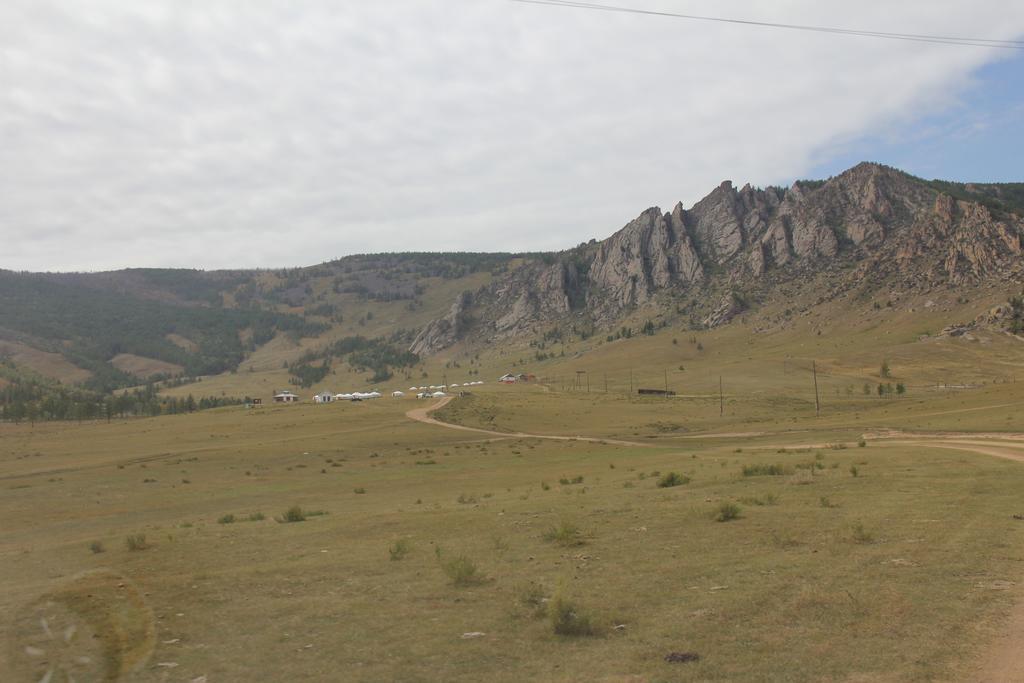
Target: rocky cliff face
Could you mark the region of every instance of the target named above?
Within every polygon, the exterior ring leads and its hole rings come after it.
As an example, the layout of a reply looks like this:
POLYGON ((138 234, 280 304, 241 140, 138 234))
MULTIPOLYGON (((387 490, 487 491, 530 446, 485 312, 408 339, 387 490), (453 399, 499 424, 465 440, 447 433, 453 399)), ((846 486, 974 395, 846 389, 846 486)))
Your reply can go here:
POLYGON ((452 345, 466 333, 468 328, 468 309, 472 302, 472 296, 468 293, 463 293, 452 305, 447 315, 431 322, 417 335, 410 347, 411 351, 419 355, 428 355, 434 351, 452 345))
MULTIPOLYGON (((727 180, 688 210, 680 204, 667 213, 651 207, 606 240, 522 265, 477 294, 473 301, 458 301, 449 315, 425 328, 412 347, 418 353, 432 353, 471 333, 483 339, 522 335, 576 316, 607 327, 637 307, 653 306, 690 296, 703 297, 710 303, 702 318, 708 326, 726 323, 736 311, 723 291, 736 287, 761 291, 810 271, 829 270, 850 285, 870 279, 897 278, 904 287, 960 286, 988 278, 1020 279, 1024 219, 1008 211, 997 215, 980 203, 943 195, 926 182, 878 164, 863 163, 825 182, 799 182, 788 188, 755 189, 748 185, 737 191, 727 180)), ((840 281, 833 291, 844 289, 840 281)))

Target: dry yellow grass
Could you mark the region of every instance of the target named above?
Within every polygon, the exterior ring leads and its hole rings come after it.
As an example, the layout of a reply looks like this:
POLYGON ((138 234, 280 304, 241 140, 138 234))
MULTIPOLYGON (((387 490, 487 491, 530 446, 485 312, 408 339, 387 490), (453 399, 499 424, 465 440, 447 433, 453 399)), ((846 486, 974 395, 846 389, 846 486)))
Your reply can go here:
MULTIPOLYGON (((220 680, 605 680, 918 680, 962 674, 1013 598, 1024 546, 1017 514, 1024 471, 1020 464, 963 451, 873 441, 858 449, 850 422, 816 426, 798 410, 796 433, 769 425, 759 437, 653 439, 657 448, 493 438, 410 421, 404 413, 422 401, 383 399, 375 402, 220 409, 204 413, 111 423, 0 426, 0 510, 6 529, 0 540, 0 613, 17 615, 38 596, 64 590, 79 572, 101 569, 123 577, 144 595, 156 630, 155 651, 134 680, 164 680, 171 662, 177 678, 220 680), (527 597, 551 598, 559 591, 591 619, 598 636, 577 638, 555 635, 527 597), (444 559, 463 556, 475 564, 482 581, 455 587, 443 569, 444 559), (545 531, 564 522, 579 528, 581 545, 567 547, 545 540, 545 531), (292 505, 328 513, 289 525, 272 520, 292 505), (744 477, 742 468, 753 463, 777 463, 792 475, 744 477), (723 524, 712 519, 720 503, 739 504, 740 518, 723 524), (672 470, 692 479, 681 487, 657 488, 658 476, 672 470), (696 652, 700 661, 676 665, 663 660, 669 652, 696 652), (845 443, 846 448, 780 449, 780 444, 845 443), (131 552, 122 540, 143 533, 149 549, 131 552), (396 562, 388 554, 399 539, 407 549, 396 562), (97 539, 107 552, 89 552, 97 539)), ((651 419, 657 404, 489 384, 474 394, 499 410, 503 427, 542 431, 551 412, 567 410, 576 432, 600 434, 651 419)), ((965 394, 978 407, 998 397, 993 389, 965 394)), ((745 430, 745 416, 718 424, 719 432, 745 430)), ((889 407, 928 412, 908 401, 889 407)), ((14 663, 11 649, 0 667, 14 663)))

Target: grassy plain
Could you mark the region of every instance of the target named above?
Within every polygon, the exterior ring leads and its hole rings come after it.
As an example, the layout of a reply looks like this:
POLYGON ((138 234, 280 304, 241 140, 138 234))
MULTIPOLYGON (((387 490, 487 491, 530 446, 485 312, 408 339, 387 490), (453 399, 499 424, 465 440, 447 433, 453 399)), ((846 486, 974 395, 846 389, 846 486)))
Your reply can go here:
MULTIPOLYGON (((789 397, 780 388, 749 396, 733 389, 722 417, 714 391, 656 400, 538 386, 486 386, 444 408, 443 418, 490 429, 636 440, 636 446, 495 436, 422 424, 404 415, 422 403, 409 399, 343 404, 221 409, 188 415, 95 424, 0 425, 0 568, 5 576, 0 615, 23 615, 39 595, 57 595, 83 572, 103 569, 142 595, 153 620, 153 654, 131 680, 164 680, 539 681, 869 681, 968 680, 973 661, 1018 595, 1024 557, 1024 522, 1019 521, 1024 464, 977 453, 895 441, 860 438, 884 430, 1024 431, 1018 386, 1011 382, 960 391, 915 390, 899 401, 833 393, 821 418, 814 417, 813 396, 789 397), (308 513, 302 523, 277 522, 294 505, 308 513), (669 653, 697 654, 696 662, 667 662, 669 653), (737 506, 738 518, 720 523, 723 505, 737 506), (125 539, 141 535, 144 549, 129 550, 125 539), (685 484, 657 486, 672 471, 685 484), (592 635, 560 635, 556 630, 594 631, 592 635)), ((0 657, 4 681, 26 675, 22 631, 7 622, 8 646, 0 657)), ((1004 441, 1006 453, 1024 453, 1018 442, 1004 441)), ((108 633, 112 655, 126 643, 108 633)))

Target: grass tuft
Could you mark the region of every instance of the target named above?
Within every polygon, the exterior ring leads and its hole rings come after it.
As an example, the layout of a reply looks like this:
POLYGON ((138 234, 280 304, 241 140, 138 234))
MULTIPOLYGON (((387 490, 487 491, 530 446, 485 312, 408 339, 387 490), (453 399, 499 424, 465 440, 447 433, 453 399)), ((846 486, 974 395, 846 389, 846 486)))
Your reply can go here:
POLYGON ((734 503, 728 502, 722 502, 716 510, 715 520, 719 522, 725 522, 734 520, 740 517, 741 508, 734 503))
POLYGON ((130 551, 142 551, 150 547, 147 543, 145 534, 133 534, 127 536, 125 540, 126 548, 130 551))
POLYGON ((762 496, 756 497, 747 497, 740 499, 743 503, 756 506, 773 506, 779 504, 779 497, 772 493, 767 493, 762 496))
POLYGON ((540 584, 536 582, 531 581, 517 586, 514 590, 517 607, 525 609, 529 616, 536 619, 543 618, 547 613, 547 605, 548 601, 546 589, 540 584))
POLYGON ((589 615, 582 611, 580 607, 559 592, 548 603, 547 610, 548 618, 554 634, 564 636, 575 637, 596 635, 597 631, 589 615))
POLYGON ((544 532, 543 539, 567 547, 583 545, 585 541, 582 536, 582 533, 578 526, 571 522, 563 520, 559 525, 551 528, 544 532))
POLYGON ((453 585, 457 587, 465 587, 482 583, 485 579, 475 562, 465 555, 459 555, 447 560, 441 558, 440 551, 438 555, 441 565, 443 571, 453 585))
POLYGON ((389 547, 389 553, 391 561, 399 561, 405 558, 411 550, 411 545, 407 539, 399 539, 389 547))
POLYGON ((864 528, 863 523, 858 522, 853 526, 852 533, 852 537, 855 542, 861 544, 868 544, 874 542, 874 536, 864 528))
POLYGON ((286 510, 283 514, 275 519, 280 523, 293 523, 306 521, 307 515, 300 506, 294 505, 286 510))
POLYGON ((744 465, 742 469, 742 473, 744 477, 759 476, 782 476, 790 473, 789 469, 780 464, 755 463, 757 464, 744 465))
POLYGON ((662 488, 668 488, 687 484, 691 481, 689 477, 673 472, 669 472, 662 476, 657 483, 657 487, 662 488))

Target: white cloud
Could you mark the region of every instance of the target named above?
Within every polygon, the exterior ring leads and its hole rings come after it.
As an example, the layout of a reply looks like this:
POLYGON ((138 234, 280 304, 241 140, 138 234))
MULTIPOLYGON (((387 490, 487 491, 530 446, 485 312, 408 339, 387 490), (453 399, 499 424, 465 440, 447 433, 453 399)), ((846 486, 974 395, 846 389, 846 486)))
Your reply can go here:
MULTIPOLYGON (((381 0, 377 2, 95 2, 73 4, 24 0, 0 5, 0 267, 22 269, 97 269, 130 266, 242 267, 309 264, 353 252, 409 250, 525 250, 562 248, 610 233, 649 204, 692 203, 724 178, 764 185, 800 176, 842 142, 950 107, 980 65, 1004 55, 995 50, 821 35, 519 4, 498 0, 381 0)), ((881 30, 1009 38, 1024 31, 1024 9, 996 0, 833 3, 810 2, 734 3, 629 0, 649 8, 881 30)))

